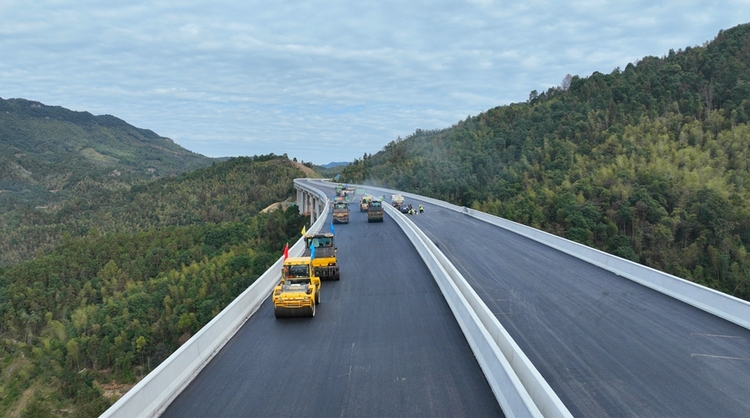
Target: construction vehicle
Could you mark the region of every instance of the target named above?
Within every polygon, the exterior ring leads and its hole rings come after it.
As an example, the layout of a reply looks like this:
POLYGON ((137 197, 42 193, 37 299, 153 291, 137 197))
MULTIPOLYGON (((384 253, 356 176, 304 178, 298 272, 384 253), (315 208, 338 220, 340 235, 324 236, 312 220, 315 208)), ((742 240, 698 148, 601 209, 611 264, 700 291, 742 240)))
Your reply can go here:
POLYGON ((391 196, 391 205, 396 208, 400 208, 403 204, 404 200, 403 196, 399 194, 395 194, 391 196))
POLYGON ((368 208, 370 202, 372 202, 374 198, 372 196, 368 195, 363 195, 361 198, 359 206, 360 208, 360 212, 367 212, 368 208))
POLYGON ((347 185, 337 185, 336 184, 335 189, 336 196, 347 196, 356 194, 356 189, 355 187, 351 187, 347 185))
POLYGON ((334 233, 327 233, 320 232, 314 233, 310 232, 304 236, 305 242, 305 248, 303 256, 311 256, 311 247, 315 249, 315 255, 312 259, 313 274, 323 280, 340 280, 339 267, 337 263, 337 249, 335 242, 334 233))
POLYGON ((337 201, 339 200, 333 202, 333 206, 332 211, 333 223, 349 223, 349 216, 350 212, 349 205, 346 201, 337 201))
POLYGON ((284 260, 282 268, 282 276, 279 284, 275 287, 272 295, 274 307, 275 318, 298 317, 314 317, 316 312, 316 306, 320 301, 320 293, 321 283, 320 278, 315 276, 313 272, 311 257, 288 257, 284 260))
POLYGON ((367 214, 368 222, 383 222, 384 209, 383 209, 381 200, 373 200, 368 204, 367 214))

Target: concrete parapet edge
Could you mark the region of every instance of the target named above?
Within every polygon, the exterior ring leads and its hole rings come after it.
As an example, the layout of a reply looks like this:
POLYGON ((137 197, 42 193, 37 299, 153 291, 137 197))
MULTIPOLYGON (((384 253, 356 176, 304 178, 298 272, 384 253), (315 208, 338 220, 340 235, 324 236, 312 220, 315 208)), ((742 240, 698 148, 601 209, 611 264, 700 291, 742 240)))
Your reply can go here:
POLYGON ((425 234, 404 215, 388 205, 384 205, 389 214, 399 225, 413 244, 432 273, 467 340, 497 400, 506 416, 531 417, 568 417, 572 416, 565 406, 493 314, 453 265, 425 234))

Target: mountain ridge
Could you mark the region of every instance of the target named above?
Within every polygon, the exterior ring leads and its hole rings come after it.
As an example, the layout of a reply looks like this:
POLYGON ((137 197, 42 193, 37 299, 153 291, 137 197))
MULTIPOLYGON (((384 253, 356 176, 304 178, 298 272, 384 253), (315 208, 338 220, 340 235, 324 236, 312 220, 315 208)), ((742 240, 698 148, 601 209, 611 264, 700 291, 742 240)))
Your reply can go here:
POLYGON ((216 160, 190 151, 148 129, 137 128, 111 115, 95 116, 88 112, 78 112, 25 99, 0 99, 0 197, 0 214, 20 205, 27 204, 42 206, 58 203, 70 196, 72 190, 86 183, 94 182, 105 188, 122 188, 145 180, 177 174, 213 164, 216 160))

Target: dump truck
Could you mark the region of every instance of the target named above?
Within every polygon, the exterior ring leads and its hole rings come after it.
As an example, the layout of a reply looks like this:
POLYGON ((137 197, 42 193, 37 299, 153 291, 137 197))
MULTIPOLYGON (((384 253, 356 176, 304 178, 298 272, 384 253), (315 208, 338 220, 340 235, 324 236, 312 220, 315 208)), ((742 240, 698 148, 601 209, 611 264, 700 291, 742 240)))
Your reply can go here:
POLYGON ((304 236, 305 242, 305 248, 303 256, 311 256, 311 247, 315 248, 315 255, 312 260, 313 274, 323 280, 340 280, 339 267, 337 263, 337 248, 335 245, 335 238, 333 233, 325 232, 318 232, 316 233, 308 233, 304 236))
POLYGON ((399 208, 403 205, 404 200, 403 196, 399 194, 395 194, 391 196, 391 205, 394 207, 399 208))
POLYGON ((320 293, 321 283, 320 278, 314 275, 311 257, 288 257, 283 261, 281 281, 274 289, 272 295, 274 307, 275 318, 300 317, 314 317, 316 312, 316 306, 320 301, 320 293))
POLYGON ((368 222, 382 222, 383 220, 384 210, 382 206, 382 200, 373 200, 368 204, 367 214, 368 222))
POLYGON ((348 202, 337 201, 333 201, 333 213, 332 215, 333 219, 333 223, 349 223, 349 217, 350 211, 348 202))

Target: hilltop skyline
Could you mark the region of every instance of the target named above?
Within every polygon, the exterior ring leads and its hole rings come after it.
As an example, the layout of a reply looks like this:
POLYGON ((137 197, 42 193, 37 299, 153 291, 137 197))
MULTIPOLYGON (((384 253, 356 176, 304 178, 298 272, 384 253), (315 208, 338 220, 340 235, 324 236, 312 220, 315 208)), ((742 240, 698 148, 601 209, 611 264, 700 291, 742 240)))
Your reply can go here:
POLYGON ((417 129, 442 129, 494 107, 527 100, 531 90, 543 91, 560 84, 567 74, 586 77, 595 71, 606 73, 650 55, 663 56, 670 51, 711 42, 719 31, 750 21, 750 0, 715 3, 706 1, 653 3, 644 1, 608 2, 531 2, 509 6, 490 0, 456 2, 353 4, 339 1, 322 4, 282 2, 139 2, 109 3, 50 0, 31 3, 12 1, 0 7, 4 23, 0 40, 0 72, 4 80, 0 98, 22 98, 95 114, 110 114, 140 128, 149 129, 194 152, 213 157, 276 153, 321 165, 335 161, 351 161, 367 153, 375 153, 392 140, 410 135, 417 129))

